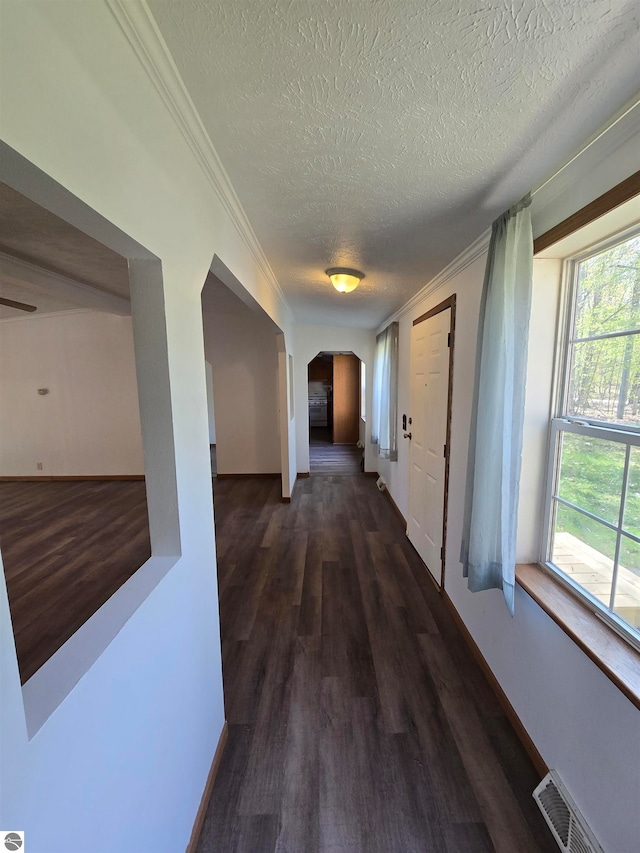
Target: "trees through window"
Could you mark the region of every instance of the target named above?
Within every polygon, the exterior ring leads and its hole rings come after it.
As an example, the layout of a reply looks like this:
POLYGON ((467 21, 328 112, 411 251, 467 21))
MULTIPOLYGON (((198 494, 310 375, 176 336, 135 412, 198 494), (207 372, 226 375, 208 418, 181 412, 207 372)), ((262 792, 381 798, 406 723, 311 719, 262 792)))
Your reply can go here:
POLYGON ((640 640, 640 238, 639 232, 567 263, 566 271, 567 301, 557 417, 553 419, 545 534, 547 563, 621 629, 633 641, 640 640))
POLYGON ((575 312, 570 345, 570 370, 566 414, 592 419, 640 425, 640 344, 637 340, 640 322, 640 234, 618 245, 578 262, 575 274, 575 312))

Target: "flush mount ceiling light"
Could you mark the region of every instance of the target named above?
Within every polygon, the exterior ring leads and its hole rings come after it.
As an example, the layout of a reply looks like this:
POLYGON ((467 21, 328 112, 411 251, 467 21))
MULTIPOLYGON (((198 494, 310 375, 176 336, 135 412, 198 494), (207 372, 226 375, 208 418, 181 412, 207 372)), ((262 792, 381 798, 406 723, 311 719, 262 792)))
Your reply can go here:
POLYGON ((335 289, 341 293, 345 293, 353 291, 364 277, 363 273, 353 269, 337 267, 339 268, 331 268, 326 270, 326 274, 330 279, 335 289))

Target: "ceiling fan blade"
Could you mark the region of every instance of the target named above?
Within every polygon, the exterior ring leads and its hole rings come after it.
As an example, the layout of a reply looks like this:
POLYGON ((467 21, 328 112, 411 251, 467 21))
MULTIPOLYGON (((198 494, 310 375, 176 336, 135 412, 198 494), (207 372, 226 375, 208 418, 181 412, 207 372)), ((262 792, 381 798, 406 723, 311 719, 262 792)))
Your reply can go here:
POLYGON ((28 312, 33 312, 37 310, 37 307, 32 305, 16 301, 2 297, 0 297, 0 305, 4 305, 8 307, 28 312))

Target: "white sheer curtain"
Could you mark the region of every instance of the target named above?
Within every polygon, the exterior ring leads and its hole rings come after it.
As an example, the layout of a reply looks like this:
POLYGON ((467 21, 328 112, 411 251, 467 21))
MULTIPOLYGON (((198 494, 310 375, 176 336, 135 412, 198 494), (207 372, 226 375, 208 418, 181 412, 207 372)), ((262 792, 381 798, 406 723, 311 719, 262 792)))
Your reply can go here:
POLYGON ((475 383, 469 450, 465 512, 461 558, 470 591, 502 587, 509 612, 514 615, 515 555, 524 412, 526 367, 532 284, 533 244, 530 211, 531 199, 528 195, 493 223, 479 317, 475 383))
POLYGON ((397 396, 398 374, 398 322, 393 322, 377 336, 374 363, 374 381, 373 385, 371 442, 378 445, 379 456, 397 462, 397 396))

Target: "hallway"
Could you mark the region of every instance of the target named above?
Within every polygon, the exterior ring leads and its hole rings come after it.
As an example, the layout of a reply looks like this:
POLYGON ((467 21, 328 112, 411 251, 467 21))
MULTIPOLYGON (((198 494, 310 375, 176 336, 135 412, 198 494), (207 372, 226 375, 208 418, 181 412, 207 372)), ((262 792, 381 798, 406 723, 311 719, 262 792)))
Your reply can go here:
POLYGON ((406 538, 402 523, 370 477, 317 476, 298 482, 291 505, 279 503, 279 483, 265 480, 218 480, 215 504, 226 707, 229 735, 197 850, 243 853, 344 853, 405 853, 429 851, 522 853, 557 849, 530 795, 539 779, 446 608, 406 538))
POLYGON ((331 428, 321 427, 310 427, 309 434, 309 458, 311 474, 342 475, 355 474, 360 472, 363 455, 363 451, 355 445, 332 444, 331 428))

